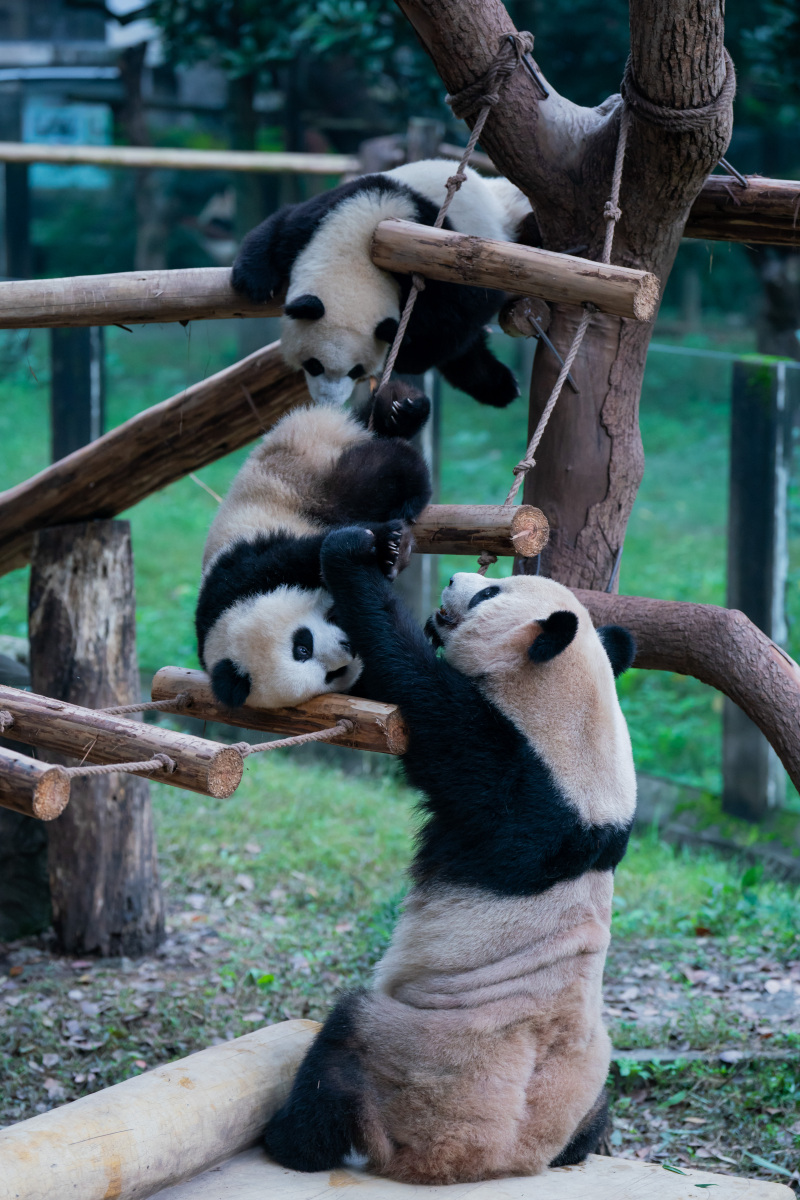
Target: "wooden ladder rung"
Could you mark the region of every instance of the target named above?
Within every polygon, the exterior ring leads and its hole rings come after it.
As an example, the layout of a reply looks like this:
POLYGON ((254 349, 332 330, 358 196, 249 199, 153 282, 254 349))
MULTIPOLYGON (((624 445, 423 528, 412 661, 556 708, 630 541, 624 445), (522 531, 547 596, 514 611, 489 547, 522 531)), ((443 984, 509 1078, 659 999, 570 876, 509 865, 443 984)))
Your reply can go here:
POLYGON ((531 505, 429 505, 421 514, 413 530, 417 552, 456 555, 477 555, 483 550, 495 555, 533 557, 540 553, 548 543, 549 525, 543 511, 531 505))
POLYGON ((56 819, 65 808, 70 798, 70 779, 58 766, 28 757, 6 747, 0 747, 0 807, 5 808, 46 821, 56 819))

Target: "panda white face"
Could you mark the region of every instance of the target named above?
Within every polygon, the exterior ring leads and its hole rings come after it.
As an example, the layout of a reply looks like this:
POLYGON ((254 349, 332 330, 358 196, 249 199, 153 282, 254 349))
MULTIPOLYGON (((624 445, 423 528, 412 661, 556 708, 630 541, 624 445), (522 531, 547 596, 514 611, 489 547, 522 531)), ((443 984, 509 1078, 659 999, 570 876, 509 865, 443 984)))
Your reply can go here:
MULTIPOLYGON (((325 306, 318 296, 307 294, 287 300, 281 324, 281 347, 283 356, 288 365, 303 369, 311 398, 318 404, 340 405, 349 400, 357 381, 380 374, 389 344, 393 339, 398 323, 394 315, 375 322, 370 318, 363 333, 349 325, 345 326, 327 315, 325 306)), ((351 320, 355 324, 355 314, 351 314, 351 320)))
POLYGON ((204 659, 209 673, 213 675, 220 663, 249 681, 248 705, 269 708, 296 705, 325 692, 344 692, 356 682, 362 670, 361 660, 354 655, 343 631, 327 619, 332 603, 329 594, 320 588, 314 591, 285 586, 268 594, 242 599, 222 614, 207 636, 204 649, 204 659))

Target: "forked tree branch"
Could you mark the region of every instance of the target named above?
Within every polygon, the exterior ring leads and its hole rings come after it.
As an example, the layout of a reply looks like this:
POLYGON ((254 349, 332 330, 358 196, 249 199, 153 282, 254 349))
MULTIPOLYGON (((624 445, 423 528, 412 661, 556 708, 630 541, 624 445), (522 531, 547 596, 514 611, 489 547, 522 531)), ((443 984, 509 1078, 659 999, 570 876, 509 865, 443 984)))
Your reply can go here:
POLYGON ((690 675, 724 693, 740 707, 760 729, 775 750, 795 786, 800 788, 800 666, 742 613, 715 606, 611 594, 575 588, 575 596, 587 607, 596 625, 612 623, 626 626, 635 636, 638 649, 634 666, 690 675))

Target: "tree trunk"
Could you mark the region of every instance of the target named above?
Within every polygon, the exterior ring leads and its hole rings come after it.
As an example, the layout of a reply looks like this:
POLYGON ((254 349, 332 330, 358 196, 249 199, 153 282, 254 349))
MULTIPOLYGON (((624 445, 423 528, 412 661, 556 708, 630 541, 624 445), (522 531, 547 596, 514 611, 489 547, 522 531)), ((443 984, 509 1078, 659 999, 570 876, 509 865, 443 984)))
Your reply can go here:
MULTIPOLYGON (((38 693, 92 708, 136 703, 140 696, 135 641, 133 563, 128 522, 98 521, 43 530, 37 535, 32 566, 30 592, 31 686, 38 693)), ((76 954, 135 955, 153 951, 163 935, 163 916, 148 780, 130 774, 72 780, 71 802, 62 815, 48 826, 50 879, 54 926, 63 951, 76 954)), ((60 755, 41 752, 40 757, 53 762, 66 761, 60 755)))
MULTIPOLYGON (((606 588, 643 472, 643 455, 638 425, 638 404, 651 327, 611 316, 594 316, 573 370, 581 394, 563 394, 542 441, 536 467, 527 478, 524 499, 544 509, 554 532, 542 559, 548 574, 572 586, 606 588)), ((603 207, 609 196, 621 112, 616 96, 591 110, 572 104, 548 85, 549 99, 538 102, 531 77, 523 68, 516 72, 486 124, 480 142, 497 166, 531 198, 543 247, 599 259, 604 235, 603 207)), ((665 283, 679 245, 688 212, 705 179, 727 147, 733 122, 729 103, 698 130, 674 131, 647 124, 636 115, 631 120, 620 201, 623 216, 617 227, 612 262, 653 272, 665 283)), ((654 104, 681 110, 706 106, 720 95, 725 79, 722 0, 630 0, 632 72, 639 91, 654 104)), ((453 94, 486 72, 502 37, 515 29, 500 0, 396 0, 419 34, 449 91, 453 94)), ((558 371, 551 354, 537 352, 531 385, 530 424, 536 425, 558 371)), ((564 355, 582 314, 579 308, 554 304, 549 335, 564 355)))

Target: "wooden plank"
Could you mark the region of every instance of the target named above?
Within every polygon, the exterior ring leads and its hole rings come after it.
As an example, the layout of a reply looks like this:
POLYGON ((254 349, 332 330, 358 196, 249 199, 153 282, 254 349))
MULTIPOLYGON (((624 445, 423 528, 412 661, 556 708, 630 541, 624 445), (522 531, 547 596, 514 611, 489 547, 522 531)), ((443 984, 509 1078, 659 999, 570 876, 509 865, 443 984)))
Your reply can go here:
POLYGON ((419 553, 472 555, 484 550, 497 555, 532 557, 540 553, 547 543, 549 535, 549 523, 541 510, 531 505, 506 506, 502 505, 430 505, 423 511, 414 527, 415 550, 419 553))
POLYGON ((131 146, 58 145, 12 142, 0 142, 0 162, 20 163, 90 164, 114 167, 245 172, 337 176, 361 171, 359 157, 350 155, 289 152, 272 152, 184 149, 178 148, 131 146))
POLYGON ((648 272, 610 265, 528 246, 471 236, 399 220, 387 220, 379 224, 372 238, 371 258, 376 265, 388 271, 404 273, 419 273, 426 278, 497 289, 515 294, 536 296, 555 302, 570 304, 593 303, 600 311, 640 321, 650 321, 655 317, 661 287, 656 276, 648 272))
POLYGON ((734 177, 713 175, 708 178, 692 207, 684 231, 684 237, 761 244, 800 246, 800 181, 771 179, 755 175, 746 176, 747 186, 742 186, 734 177))
POLYGON ((164 770, 152 773, 151 778, 217 798, 231 796, 242 779, 243 757, 235 748, 123 717, 115 716, 43 696, 0 685, 0 707, 12 714, 13 724, 8 732, 15 740, 65 755, 80 761, 103 764, 144 761, 159 753, 167 754, 177 764, 172 774, 164 770))
POLYGON ((197 670, 168 666, 158 671, 152 682, 152 699, 160 701, 186 693, 190 696, 189 709, 173 709, 207 721, 217 721, 242 728, 267 731, 289 736, 331 727, 345 717, 356 726, 351 734, 336 739, 335 744, 351 748, 398 755, 404 753, 407 743, 407 734, 399 709, 395 706, 337 693, 327 693, 296 707, 267 710, 253 707, 228 708, 215 701, 207 673, 197 670))
POLYGON ((136 271, 39 280, 21 279, 0 283, 0 329, 143 324, 225 318, 264 317, 281 315, 281 303, 253 303, 232 288, 229 268, 205 267, 152 271, 136 271))
POLYGON ((0 494, 0 575, 22 565, 29 559, 34 531, 50 526, 115 515, 185 475, 228 454, 258 437, 293 406, 310 402, 303 374, 286 367, 277 342, 136 416, 24 482, 0 494))
POLYGON ((268 1119, 285 1098, 295 1072, 319 1025, 305 1019, 277 1024, 160 1067, 0 1131, 0 1200, 62 1200, 69 1196, 79 1200, 138 1200, 214 1165, 257 1141, 268 1119))
POLYGON ((70 780, 58 766, 36 760, 5 747, 0 747, 0 807, 45 821, 53 820, 64 810, 70 798, 70 780))

